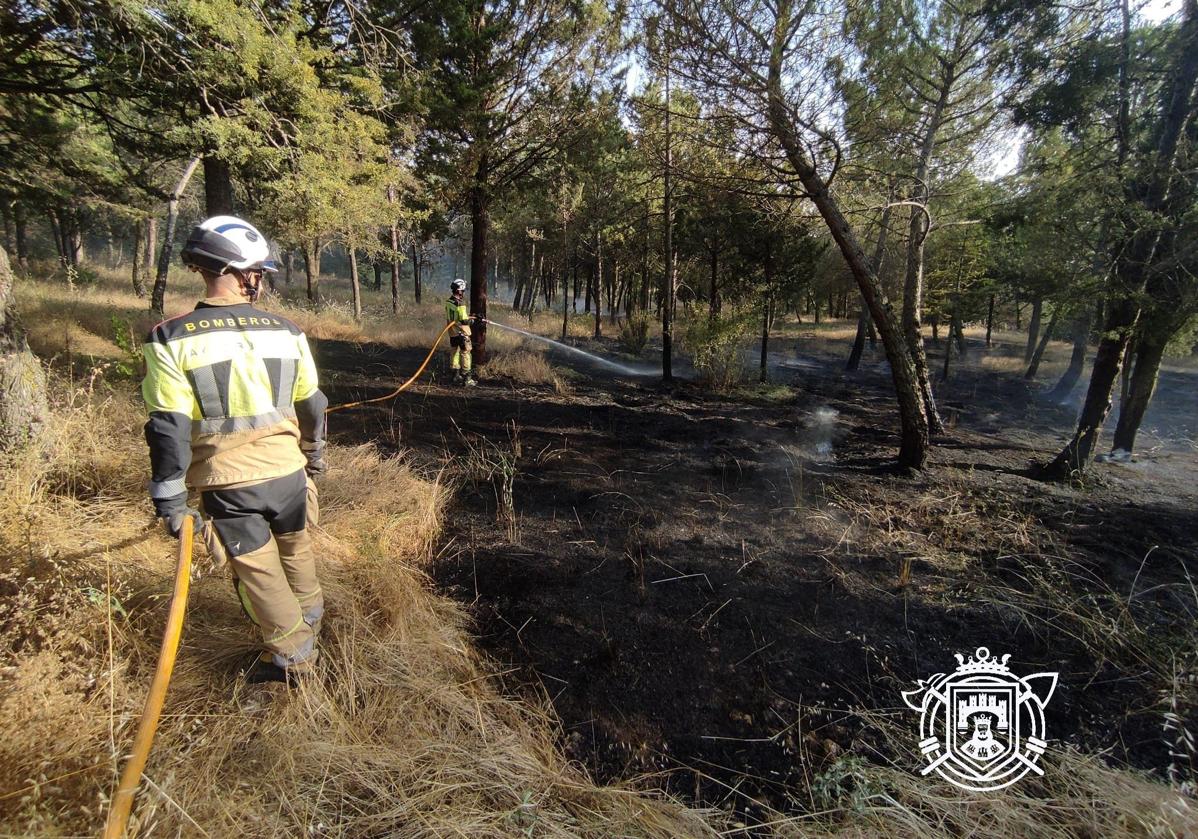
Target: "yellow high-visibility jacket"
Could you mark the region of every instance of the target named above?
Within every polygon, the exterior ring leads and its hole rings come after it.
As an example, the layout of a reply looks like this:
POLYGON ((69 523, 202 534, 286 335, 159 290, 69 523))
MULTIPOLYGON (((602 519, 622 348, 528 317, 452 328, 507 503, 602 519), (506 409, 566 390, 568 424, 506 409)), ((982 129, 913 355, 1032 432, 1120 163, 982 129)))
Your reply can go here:
POLYGON ((316 367, 303 332, 289 320, 257 309, 239 297, 205 299, 189 313, 162 322, 151 331, 142 349, 147 371, 141 387, 149 418, 144 430, 151 455, 152 477, 149 493, 156 503, 184 495, 187 487, 210 488, 250 484, 288 475, 304 467, 310 456, 319 456, 324 445, 326 397, 318 388, 316 367))
POLYGON ((464 300, 460 302, 451 296, 445 301, 446 322, 454 324, 450 331, 450 336, 464 335, 471 336, 470 319, 467 307, 464 300))

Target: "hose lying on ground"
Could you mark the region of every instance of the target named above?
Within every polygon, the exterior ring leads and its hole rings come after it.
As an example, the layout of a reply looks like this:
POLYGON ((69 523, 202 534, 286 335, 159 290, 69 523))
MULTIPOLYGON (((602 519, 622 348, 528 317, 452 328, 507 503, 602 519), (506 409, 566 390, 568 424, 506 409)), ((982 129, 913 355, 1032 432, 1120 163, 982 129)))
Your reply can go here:
POLYGON ((454 324, 449 322, 438 335, 424 360, 412 376, 403 383, 394 391, 383 396, 330 407, 326 409, 326 414, 374 403, 386 401, 396 397, 418 379, 432 359, 435 352, 445 334, 454 324))

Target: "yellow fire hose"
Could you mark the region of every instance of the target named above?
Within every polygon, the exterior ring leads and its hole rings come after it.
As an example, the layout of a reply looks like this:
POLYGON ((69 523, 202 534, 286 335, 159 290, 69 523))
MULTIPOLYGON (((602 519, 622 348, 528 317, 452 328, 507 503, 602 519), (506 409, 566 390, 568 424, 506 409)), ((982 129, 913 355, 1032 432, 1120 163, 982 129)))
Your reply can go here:
POLYGON ((454 324, 450 321, 441 331, 438 335, 428 354, 415 373, 394 391, 384 396, 349 403, 327 408, 326 414, 374 403, 386 401, 396 397, 405 390, 418 379, 432 359, 435 352, 440 342, 447 332, 454 324))
POLYGON ((120 839, 124 836, 134 796, 153 741, 174 665, 182 629, 189 591, 194 531, 193 516, 186 516, 181 527, 173 594, 156 669, 134 740, 130 758, 124 769, 116 792, 113 797, 103 839, 120 839))
MULTIPOLYGON (((186 516, 180 534, 174 589, 156 669, 134 740, 131 755, 112 800, 103 839, 120 839, 124 836, 134 797, 153 742, 178 650, 189 591, 194 532, 193 516, 186 516)), ((327 408, 328 413, 392 399, 412 385, 426 369, 442 339, 453 325, 449 323, 441 330, 424 360, 414 374, 394 391, 384 396, 327 408)))

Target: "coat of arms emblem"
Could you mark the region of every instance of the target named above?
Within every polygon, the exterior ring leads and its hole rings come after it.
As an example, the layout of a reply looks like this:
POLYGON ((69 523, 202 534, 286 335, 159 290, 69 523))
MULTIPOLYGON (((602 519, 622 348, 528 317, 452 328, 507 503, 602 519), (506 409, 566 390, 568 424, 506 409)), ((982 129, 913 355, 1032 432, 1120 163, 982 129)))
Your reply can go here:
POLYGON ((1056 688, 1058 673, 1037 673, 1021 677, 1011 672, 1007 664, 1010 654, 1003 655, 1001 662, 992 658, 988 649, 981 646, 967 663, 961 653, 955 655, 959 665, 954 672, 918 681, 919 689, 902 693, 907 706, 921 712, 920 750, 927 762, 920 773, 925 776, 935 772, 954 785, 973 791, 992 791, 1007 787, 1031 772, 1043 775, 1039 760, 1046 747, 1044 711, 1056 688))

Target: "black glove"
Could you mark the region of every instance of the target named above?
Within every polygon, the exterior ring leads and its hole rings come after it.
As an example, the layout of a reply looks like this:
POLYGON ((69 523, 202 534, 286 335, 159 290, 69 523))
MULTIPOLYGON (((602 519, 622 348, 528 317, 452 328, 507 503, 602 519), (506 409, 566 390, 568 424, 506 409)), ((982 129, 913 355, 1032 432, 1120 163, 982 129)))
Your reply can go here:
POLYGON ((313 443, 309 442, 301 443, 301 447, 307 459, 307 463, 305 467, 306 474, 309 476, 323 475, 327 470, 327 463, 324 457, 324 450, 325 446, 324 441, 320 441, 313 443))
POLYGON ((471 316, 471 326, 476 328, 487 321, 483 316, 479 315, 471 316))
POLYGON ((202 520, 199 512, 187 505, 187 495, 185 492, 170 498, 153 500, 157 515, 162 521, 167 534, 178 539, 186 516, 192 516, 194 532, 198 534, 202 528, 202 520))

